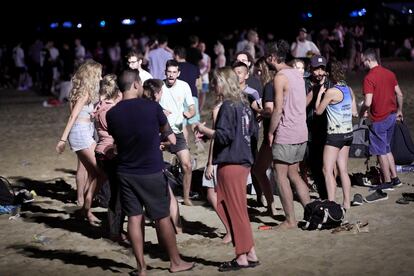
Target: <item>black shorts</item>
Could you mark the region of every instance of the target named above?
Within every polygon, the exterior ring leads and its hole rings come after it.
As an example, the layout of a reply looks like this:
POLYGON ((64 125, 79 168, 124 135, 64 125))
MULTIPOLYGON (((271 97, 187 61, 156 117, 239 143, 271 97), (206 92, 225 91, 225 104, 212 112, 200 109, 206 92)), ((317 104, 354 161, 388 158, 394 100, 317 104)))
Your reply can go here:
POLYGON ((143 214, 143 208, 144 206, 148 217, 154 220, 158 220, 163 218, 169 216, 170 196, 167 183, 167 180, 163 172, 146 175, 139 175, 123 173, 118 173, 118 177, 121 184, 121 202, 124 213, 128 216, 134 216, 143 214))
POLYGON ((178 133, 180 134, 175 134, 176 138, 176 144, 174 145, 169 145, 169 149, 168 147, 169 152, 174 153, 172 154, 178 153, 178 152, 183 150, 188 149, 187 143, 183 133, 178 133))
POLYGON ((328 145, 336 147, 340 149, 345 146, 351 146, 353 138, 353 133, 351 132, 343 134, 327 134, 326 145, 328 145))

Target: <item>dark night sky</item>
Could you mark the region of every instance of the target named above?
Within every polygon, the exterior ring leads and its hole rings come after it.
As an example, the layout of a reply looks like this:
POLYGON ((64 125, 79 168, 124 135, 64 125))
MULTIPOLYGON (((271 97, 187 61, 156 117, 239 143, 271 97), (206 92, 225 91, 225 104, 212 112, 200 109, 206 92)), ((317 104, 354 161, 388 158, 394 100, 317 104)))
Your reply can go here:
MULTIPOLYGON (((41 1, 43 5, 47 3, 47 15, 41 15, 37 13, 26 14, 35 5, 39 5, 38 1, 25 3, 26 9, 20 14, 10 14, 4 13, 0 18, 0 40, 31 39, 39 34, 43 37, 51 37, 59 39, 63 37, 84 36, 91 38, 95 36, 107 38, 126 35, 131 32, 138 33, 142 31, 149 33, 165 33, 170 37, 180 39, 191 34, 197 34, 206 39, 217 37, 220 31, 257 27, 262 33, 269 30, 275 33, 277 37, 292 39, 296 34, 298 28, 304 26, 310 29, 318 29, 324 25, 331 29, 337 20, 350 22, 349 14, 351 10, 367 8, 367 16, 352 20, 355 22, 360 19, 372 22, 373 11, 381 11, 385 9, 380 4, 385 1, 340 0, 294 0, 274 1, 270 5, 268 0, 266 6, 254 0, 254 8, 245 8, 240 10, 243 6, 239 4, 225 4, 234 6, 236 10, 219 15, 212 9, 218 6, 209 1, 207 10, 200 10, 199 16, 188 16, 182 15, 183 23, 179 25, 159 27, 155 23, 155 19, 159 17, 166 18, 171 18, 183 12, 174 12, 174 9, 183 8, 179 1, 171 2, 164 4, 160 3, 158 9, 145 9, 131 6, 131 1, 120 0, 106 6, 100 2, 92 12, 88 12, 84 9, 78 7, 71 1, 41 1), (62 22, 66 20, 78 21, 83 23, 83 30, 59 28, 53 31, 48 27, 51 22, 62 22), (136 11, 128 16, 136 17, 138 25, 132 26, 123 26, 119 24, 121 18, 120 13, 128 17, 127 11, 136 11), (142 16, 137 15, 142 10, 162 13, 168 11, 170 15, 158 16, 145 16, 147 20, 142 22, 142 16), (107 25, 105 29, 100 28, 98 24, 101 19, 106 19, 107 25), (108 10, 118 15, 106 16, 90 15, 93 14, 109 14, 108 10), (301 14, 311 12, 312 18, 305 19, 301 14), (63 12, 70 14, 84 14, 75 16, 63 15, 63 12)), ((195 9, 194 14, 198 13, 197 7, 190 7, 195 9)), ((39 6, 36 6, 36 9, 43 9, 39 6)), ((227 9, 218 8, 222 11, 227 9)))

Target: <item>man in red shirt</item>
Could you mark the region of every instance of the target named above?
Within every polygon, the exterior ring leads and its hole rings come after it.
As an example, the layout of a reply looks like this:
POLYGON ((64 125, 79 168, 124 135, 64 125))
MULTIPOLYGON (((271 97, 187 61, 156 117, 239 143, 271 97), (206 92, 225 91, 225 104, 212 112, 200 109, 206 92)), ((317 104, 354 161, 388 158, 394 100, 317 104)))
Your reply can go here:
POLYGON ((370 107, 370 112, 372 123, 369 136, 370 140, 370 154, 378 156, 381 171, 384 178, 384 182, 396 187, 402 185, 397 176, 393 154, 392 155, 390 144, 395 125, 397 119, 402 120, 403 95, 397 81, 395 74, 389 70, 383 67, 379 64, 377 55, 375 49, 367 49, 363 55, 364 66, 368 67, 370 70, 364 79, 363 88, 363 92, 365 96, 364 103, 361 108, 360 114, 366 117, 366 112, 370 107))

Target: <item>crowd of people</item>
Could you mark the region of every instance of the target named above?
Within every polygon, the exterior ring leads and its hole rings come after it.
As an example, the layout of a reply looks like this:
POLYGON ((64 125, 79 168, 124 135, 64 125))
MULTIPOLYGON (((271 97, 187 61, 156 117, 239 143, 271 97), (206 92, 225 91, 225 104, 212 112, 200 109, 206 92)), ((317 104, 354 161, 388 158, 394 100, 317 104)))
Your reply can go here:
POLYGON ((365 49, 360 56, 362 64, 370 70, 364 80, 364 100, 361 109, 357 110, 353 89, 346 84, 346 66, 336 58, 328 60, 314 43, 307 40, 305 29, 301 28, 297 40, 290 45, 286 40, 271 41, 261 48, 256 46, 259 39, 257 31, 251 30, 246 34, 246 42, 240 43, 229 67, 220 45, 216 44, 217 56, 215 67, 205 51, 205 44, 193 35, 188 48, 178 46, 170 50, 167 37, 160 37, 155 48, 141 51, 132 47, 126 56, 127 66, 118 71, 108 71, 99 61, 84 57, 75 63, 68 95, 70 116, 56 147, 58 154, 64 151, 67 141, 78 158, 76 181, 78 204, 90 225, 100 226, 101 221, 90 211, 93 198, 105 182, 109 183, 111 196, 108 212, 108 235, 112 240, 131 243, 137 263, 139 275, 147 275, 144 254, 144 217, 154 220, 160 244, 165 247, 170 258, 170 273, 192 269, 195 264, 182 260, 177 248, 175 235, 184 231, 180 221, 179 204, 164 174, 163 149, 176 155, 183 169, 183 204, 191 206, 192 163, 189 143, 202 144, 204 140, 210 139, 208 158, 204 173, 203 185, 207 191, 207 197, 225 227, 224 243, 232 242, 235 248, 235 258, 219 265, 219 272, 255 267, 261 264, 254 245, 254 239, 247 210, 246 185, 250 174, 256 191, 258 202, 267 207, 268 216, 275 216, 274 190, 266 172, 271 166, 286 219, 274 229, 289 229, 297 227, 299 214, 294 211, 294 197, 304 207, 311 202, 309 176, 314 181, 320 198, 336 201, 337 175, 341 182, 343 197, 339 203, 348 213, 351 207, 350 182, 347 165, 352 136, 352 117, 364 118, 369 116, 373 122, 370 132, 370 153, 378 157, 384 185, 366 198, 367 203, 385 199, 382 189, 400 186, 390 145, 392 134, 396 120, 402 119, 403 96, 395 74, 381 66, 377 49, 365 49), (211 90, 216 101, 212 110, 212 127, 201 122, 200 114, 205 105, 206 95, 211 90), (129 217, 127 231, 122 228, 125 216, 129 217), (263 138, 259 147, 259 129, 263 128, 263 138))

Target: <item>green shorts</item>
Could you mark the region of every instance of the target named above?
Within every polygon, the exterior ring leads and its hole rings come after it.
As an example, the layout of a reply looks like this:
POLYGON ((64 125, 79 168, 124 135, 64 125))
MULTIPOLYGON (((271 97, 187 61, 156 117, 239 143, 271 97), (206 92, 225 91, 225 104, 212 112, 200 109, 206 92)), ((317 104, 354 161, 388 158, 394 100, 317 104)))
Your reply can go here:
POLYGON ((303 160, 306 151, 307 143, 308 142, 303 142, 305 143, 297 144, 273 144, 272 149, 272 154, 273 160, 281 161, 285 163, 292 164, 297 163, 303 160))

